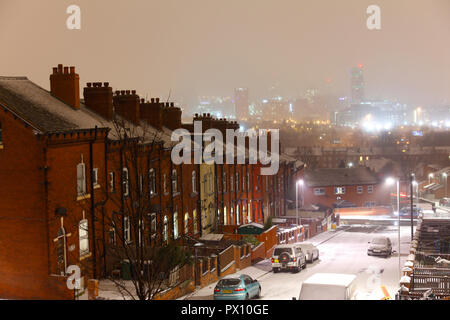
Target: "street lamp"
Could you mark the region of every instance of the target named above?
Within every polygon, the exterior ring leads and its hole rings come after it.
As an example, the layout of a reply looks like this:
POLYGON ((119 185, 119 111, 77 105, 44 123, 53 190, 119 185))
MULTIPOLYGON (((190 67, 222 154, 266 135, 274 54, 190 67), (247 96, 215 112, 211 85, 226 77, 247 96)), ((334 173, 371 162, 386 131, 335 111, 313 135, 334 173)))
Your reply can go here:
POLYGON ((401 270, 400 251, 400 204, 400 193, 399 186, 400 182, 398 178, 397 179, 390 177, 386 179, 386 183, 389 185, 394 185, 392 184, 396 183, 397 189, 397 205, 398 225, 398 261, 399 279, 401 276, 401 270))
POLYGON ((302 208, 303 206, 303 189, 304 181, 305 180, 301 179, 296 182, 296 213, 297 225, 299 225, 299 218, 298 201, 298 187, 300 184, 302 191, 302 208))
POLYGON ((445 198, 447 198, 447 177, 448 175, 445 171, 442 175, 445 179, 445 198))

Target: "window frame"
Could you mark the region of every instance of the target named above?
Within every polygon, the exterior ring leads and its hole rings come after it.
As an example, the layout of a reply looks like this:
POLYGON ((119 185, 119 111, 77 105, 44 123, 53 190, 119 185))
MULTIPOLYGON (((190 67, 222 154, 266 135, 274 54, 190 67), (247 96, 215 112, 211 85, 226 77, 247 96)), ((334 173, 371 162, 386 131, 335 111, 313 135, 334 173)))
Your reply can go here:
POLYGON ((90 253, 89 240, 89 227, 88 220, 86 219, 81 219, 78 225, 79 245, 79 253, 80 257, 84 257, 90 253), (82 250, 82 248, 87 247, 86 249, 82 250), (86 245, 85 243, 87 243, 87 246, 86 245), (83 235, 82 233, 83 230, 83 235), (83 246, 82 245, 84 242, 83 246))

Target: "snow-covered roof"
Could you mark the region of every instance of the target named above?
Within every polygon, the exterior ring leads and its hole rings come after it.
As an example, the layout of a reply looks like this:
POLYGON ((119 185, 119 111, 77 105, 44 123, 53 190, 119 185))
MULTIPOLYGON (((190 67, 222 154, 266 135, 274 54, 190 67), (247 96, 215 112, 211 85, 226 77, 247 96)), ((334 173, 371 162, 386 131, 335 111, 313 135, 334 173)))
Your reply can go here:
POLYGON ((58 132, 81 129, 91 129, 97 127, 102 128, 111 126, 111 124, 103 118, 92 111, 82 104, 78 110, 71 107, 65 103, 51 95, 51 93, 24 77, 6 77, 0 76, 0 103, 20 118, 27 122, 33 127, 43 133, 52 132, 58 132))
POLYGON ((313 284, 328 285, 343 286, 347 287, 348 286, 356 279, 356 275, 350 274, 327 273, 316 273, 303 282, 303 284, 313 284))

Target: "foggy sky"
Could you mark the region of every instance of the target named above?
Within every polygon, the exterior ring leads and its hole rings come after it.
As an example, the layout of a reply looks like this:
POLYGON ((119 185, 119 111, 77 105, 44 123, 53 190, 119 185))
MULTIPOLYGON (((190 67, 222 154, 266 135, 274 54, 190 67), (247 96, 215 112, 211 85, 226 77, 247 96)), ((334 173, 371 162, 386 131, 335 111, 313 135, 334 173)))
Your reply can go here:
POLYGON ((337 94, 350 95, 349 69, 363 63, 366 86, 366 96, 370 98, 396 98, 414 105, 431 105, 450 101, 450 0, 193 0, 135 0, 129 1, 93 0, 38 0, 0 0, 0 75, 25 75, 48 90, 50 69, 59 63, 76 66, 83 87, 87 81, 109 81, 113 89, 136 89, 141 96, 167 98, 170 89, 172 93, 171 100, 190 104, 199 95, 233 95, 234 87, 249 87, 250 99, 266 95, 270 86, 277 84, 281 95, 295 96, 311 86, 337 94), (370 32, 366 27, 366 7, 374 3, 381 7, 382 30, 370 32), (74 3, 81 7, 81 30, 67 30, 66 25, 66 7, 74 3), (331 79, 331 86, 326 86, 326 79, 331 79))

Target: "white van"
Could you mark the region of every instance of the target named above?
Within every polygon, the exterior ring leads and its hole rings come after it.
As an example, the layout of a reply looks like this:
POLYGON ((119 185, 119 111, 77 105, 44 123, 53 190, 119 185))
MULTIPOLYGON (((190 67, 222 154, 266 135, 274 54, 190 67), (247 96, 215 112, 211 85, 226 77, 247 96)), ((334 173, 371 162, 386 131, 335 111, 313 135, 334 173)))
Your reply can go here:
POLYGON ((303 282, 298 300, 354 300, 356 295, 356 287, 355 283, 356 275, 348 274, 324 273, 316 273, 303 282))

